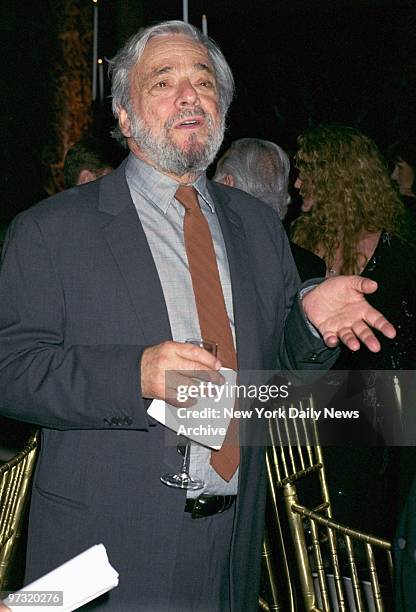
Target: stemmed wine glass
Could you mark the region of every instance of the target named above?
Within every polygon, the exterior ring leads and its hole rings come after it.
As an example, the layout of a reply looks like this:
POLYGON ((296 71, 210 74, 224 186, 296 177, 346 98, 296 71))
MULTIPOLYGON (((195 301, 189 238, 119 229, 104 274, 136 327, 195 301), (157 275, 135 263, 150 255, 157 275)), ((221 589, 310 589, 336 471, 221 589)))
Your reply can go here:
MULTIPOLYGON (((188 490, 198 490, 203 488, 205 484, 203 480, 191 476, 189 472, 191 448, 192 442, 188 439, 184 447, 183 460, 180 472, 175 474, 169 473, 163 474, 161 477, 161 482, 168 486, 188 490)), ((206 350, 216 357, 218 349, 218 345, 212 341, 201 339, 194 339, 193 338, 185 340, 188 343, 196 345, 206 350)))

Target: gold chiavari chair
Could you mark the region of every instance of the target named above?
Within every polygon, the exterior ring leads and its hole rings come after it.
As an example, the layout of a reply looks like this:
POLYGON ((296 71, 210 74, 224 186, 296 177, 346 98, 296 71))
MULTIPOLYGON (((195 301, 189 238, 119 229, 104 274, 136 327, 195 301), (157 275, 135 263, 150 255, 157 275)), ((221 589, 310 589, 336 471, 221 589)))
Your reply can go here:
POLYGON ((21 536, 25 513, 30 495, 31 481, 36 460, 38 441, 38 434, 34 433, 29 439, 25 447, 8 461, 0 465, 0 590, 8 590, 12 577, 13 561, 21 536))
MULTIPOLYGON (((336 521, 333 517, 322 449, 320 445, 316 424, 313 419, 286 419, 269 420, 271 444, 267 451, 268 484, 273 515, 268 528, 268 538, 270 538, 270 527, 278 532, 277 558, 272 569, 273 555, 265 540, 263 553, 264 573, 267 577, 269 600, 260 599, 260 608, 264 610, 275 610, 317 612, 387 612, 391 609, 392 577, 392 559, 390 542, 359 531, 336 521), (285 539, 280 524, 282 519, 286 520, 290 537, 285 539), (303 502, 313 497, 313 504, 303 502), (282 598, 282 585, 285 592, 282 598)), ((289 406, 312 414, 313 400, 311 396, 289 406)))

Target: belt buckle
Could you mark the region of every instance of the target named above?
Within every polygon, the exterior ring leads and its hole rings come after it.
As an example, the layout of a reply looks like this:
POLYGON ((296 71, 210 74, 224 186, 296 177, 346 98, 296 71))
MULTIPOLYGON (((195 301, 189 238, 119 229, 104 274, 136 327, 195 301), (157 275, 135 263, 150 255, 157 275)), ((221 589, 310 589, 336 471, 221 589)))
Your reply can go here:
POLYGON ((195 499, 191 513, 191 517, 195 519, 210 516, 217 514, 222 513, 230 508, 234 500, 234 496, 228 496, 218 495, 216 496, 201 496, 195 499))

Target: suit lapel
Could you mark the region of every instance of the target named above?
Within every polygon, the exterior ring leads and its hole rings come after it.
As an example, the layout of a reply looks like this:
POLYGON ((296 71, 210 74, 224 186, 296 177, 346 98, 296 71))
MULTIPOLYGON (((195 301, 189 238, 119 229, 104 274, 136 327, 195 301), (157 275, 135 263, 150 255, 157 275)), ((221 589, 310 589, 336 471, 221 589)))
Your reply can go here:
MULTIPOLYGON (((124 280, 144 336, 149 344, 156 344, 172 337, 164 296, 155 264, 142 226, 131 198, 125 177, 125 161, 118 169, 101 180, 99 206, 99 210, 103 214, 103 231, 117 265, 124 280)), ((251 270, 245 233, 240 216, 232 209, 230 196, 224 189, 212 182, 208 182, 208 188, 216 204, 216 209, 226 248, 232 286, 233 302, 238 362, 239 369, 249 369, 253 362, 253 349, 257 346, 256 325, 256 297, 251 270)))
POLYGON ((107 214, 103 226, 103 232, 122 276, 129 294, 144 336, 148 344, 157 344, 172 337, 164 296, 155 264, 142 226, 130 195, 124 173, 125 162, 115 172, 103 178, 100 191, 99 211, 107 214))
POLYGON ((232 286, 233 304, 236 338, 238 364, 239 370, 251 369, 253 362, 253 351, 258 342, 256 331, 256 298, 250 264, 245 231, 240 217, 232 208, 229 194, 214 182, 208 182, 208 188, 214 200, 219 221, 225 242, 232 286))

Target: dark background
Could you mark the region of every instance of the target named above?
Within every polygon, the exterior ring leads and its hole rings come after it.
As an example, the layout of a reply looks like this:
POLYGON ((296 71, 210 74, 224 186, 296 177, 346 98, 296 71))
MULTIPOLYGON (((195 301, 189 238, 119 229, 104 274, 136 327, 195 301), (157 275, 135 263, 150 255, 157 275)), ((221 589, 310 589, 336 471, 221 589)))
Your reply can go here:
MULTIPOLYGON (((311 122, 333 121, 356 125, 375 139, 383 149, 401 133, 413 130, 415 101, 416 41, 416 11, 414 2, 377 0, 189 0, 189 21, 200 27, 202 14, 207 13, 209 35, 219 43, 234 72, 237 88, 236 98, 231 108, 224 147, 238 137, 259 137, 275 141, 290 152, 295 148, 297 135, 311 122)), ((51 101, 54 88, 53 65, 59 55, 57 32, 59 21, 59 1, 45 0, 29 3, 15 1, 0 4, 0 20, 3 107, 1 113, 2 162, 0 224, 8 221, 19 211, 26 208, 44 196, 45 171, 42 154, 51 136, 51 101)), ((101 0, 99 7, 99 54, 110 58, 128 37, 141 26, 161 20, 182 17, 182 0, 101 0)), ((108 132, 112 120, 108 102, 91 109, 96 119, 96 131, 108 132)))

